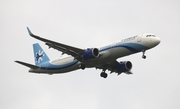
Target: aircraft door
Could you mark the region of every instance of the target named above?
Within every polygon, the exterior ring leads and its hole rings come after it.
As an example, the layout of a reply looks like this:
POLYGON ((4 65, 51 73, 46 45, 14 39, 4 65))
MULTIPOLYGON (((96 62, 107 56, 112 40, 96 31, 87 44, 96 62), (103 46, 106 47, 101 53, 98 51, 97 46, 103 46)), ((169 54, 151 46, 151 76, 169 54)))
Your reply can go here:
POLYGON ((138 35, 137 42, 141 42, 141 39, 142 35, 138 35))

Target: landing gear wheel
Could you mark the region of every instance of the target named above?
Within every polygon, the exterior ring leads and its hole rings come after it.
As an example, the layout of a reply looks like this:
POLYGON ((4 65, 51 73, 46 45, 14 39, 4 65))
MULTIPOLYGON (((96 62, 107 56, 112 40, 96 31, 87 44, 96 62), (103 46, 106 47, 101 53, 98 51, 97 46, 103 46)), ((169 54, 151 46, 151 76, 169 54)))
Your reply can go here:
POLYGON ((107 73, 103 72, 99 75, 102 76, 100 77, 107 78, 108 74, 107 76, 107 73))
POLYGON ((80 64, 79 67, 83 70, 87 67, 83 64, 80 64))
POLYGON ((142 58, 145 59, 146 59, 145 52, 145 50, 141 51, 143 52, 142 58))
POLYGON ((146 56, 144 55, 141 57, 144 59, 146 59, 146 56))

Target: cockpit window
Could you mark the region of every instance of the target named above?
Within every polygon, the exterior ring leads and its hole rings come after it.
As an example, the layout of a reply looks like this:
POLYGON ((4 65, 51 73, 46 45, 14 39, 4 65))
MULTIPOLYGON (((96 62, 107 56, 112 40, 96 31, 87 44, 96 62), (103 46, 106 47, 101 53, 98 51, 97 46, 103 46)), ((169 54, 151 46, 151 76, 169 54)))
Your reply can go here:
POLYGON ((145 37, 155 37, 155 35, 148 35, 145 37))

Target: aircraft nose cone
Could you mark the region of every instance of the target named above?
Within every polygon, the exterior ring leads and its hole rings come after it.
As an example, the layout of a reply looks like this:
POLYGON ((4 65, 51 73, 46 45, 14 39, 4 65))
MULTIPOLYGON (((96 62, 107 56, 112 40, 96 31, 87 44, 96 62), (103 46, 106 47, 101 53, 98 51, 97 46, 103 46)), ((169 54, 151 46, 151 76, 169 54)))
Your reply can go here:
POLYGON ((160 38, 156 37, 155 42, 157 46, 161 41, 160 38))
POLYGON ((153 37, 151 40, 151 42, 149 46, 151 48, 152 48, 158 45, 161 41, 158 37, 153 37))

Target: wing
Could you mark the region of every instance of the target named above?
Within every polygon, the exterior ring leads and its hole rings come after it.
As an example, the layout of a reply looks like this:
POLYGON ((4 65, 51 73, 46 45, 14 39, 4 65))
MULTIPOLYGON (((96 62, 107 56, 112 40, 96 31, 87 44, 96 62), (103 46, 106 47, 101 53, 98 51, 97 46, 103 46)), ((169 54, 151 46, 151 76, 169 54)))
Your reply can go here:
POLYGON ((97 67, 95 67, 99 69, 108 70, 112 72, 110 73, 116 72, 115 68, 118 63, 116 60, 114 61, 113 61, 107 64, 97 67))
POLYGON ((29 35, 36 39, 40 40, 44 42, 46 42, 44 43, 50 47, 48 48, 53 48, 57 50, 62 52, 64 54, 65 53, 74 57, 75 59, 80 60, 81 56, 80 58, 81 54, 85 51, 82 49, 78 48, 67 45, 53 41, 43 38, 33 34, 28 27, 27 28, 29 35))

